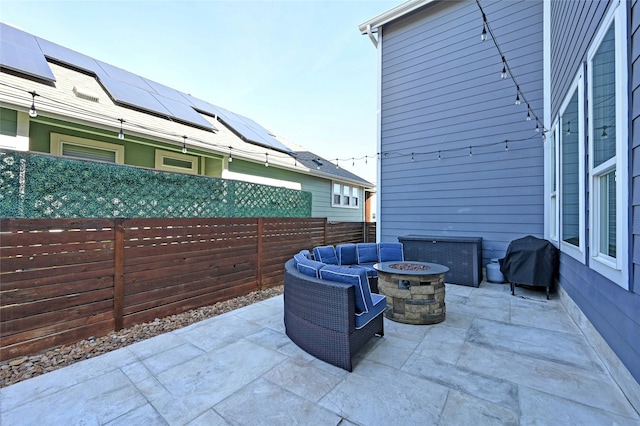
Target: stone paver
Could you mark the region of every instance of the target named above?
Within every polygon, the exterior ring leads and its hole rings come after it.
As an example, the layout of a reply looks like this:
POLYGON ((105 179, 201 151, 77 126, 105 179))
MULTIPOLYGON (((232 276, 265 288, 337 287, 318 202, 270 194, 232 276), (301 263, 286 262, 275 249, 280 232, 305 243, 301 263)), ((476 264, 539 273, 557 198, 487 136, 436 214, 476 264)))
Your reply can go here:
POLYGON ((446 320, 435 325, 410 325, 385 320, 385 337, 372 339, 355 358, 352 374, 316 359, 293 344, 286 335, 282 319, 282 295, 8 387, 0 390, 0 425, 257 425, 367 425, 390 424, 460 425, 640 425, 640 418, 556 297, 547 301, 544 292, 518 288, 517 295, 511 297, 508 285, 484 283, 478 288, 446 285, 446 320))

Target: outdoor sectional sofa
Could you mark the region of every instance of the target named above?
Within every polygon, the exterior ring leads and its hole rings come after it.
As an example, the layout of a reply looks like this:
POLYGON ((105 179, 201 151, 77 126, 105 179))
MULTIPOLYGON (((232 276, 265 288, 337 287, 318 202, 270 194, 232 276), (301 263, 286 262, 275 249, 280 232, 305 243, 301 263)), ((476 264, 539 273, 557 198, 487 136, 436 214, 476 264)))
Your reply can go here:
MULTIPOLYGON (((319 359, 352 372, 352 357, 375 335, 384 336, 383 313, 386 308, 386 297, 370 292, 368 268, 355 264, 349 267, 344 264, 326 263, 313 259, 309 250, 303 250, 285 263, 284 292, 284 320, 286 333, 292 341, 305 351, 319 359)), ((329 257, 324 257, 324 261, 333 262, 329 257)))

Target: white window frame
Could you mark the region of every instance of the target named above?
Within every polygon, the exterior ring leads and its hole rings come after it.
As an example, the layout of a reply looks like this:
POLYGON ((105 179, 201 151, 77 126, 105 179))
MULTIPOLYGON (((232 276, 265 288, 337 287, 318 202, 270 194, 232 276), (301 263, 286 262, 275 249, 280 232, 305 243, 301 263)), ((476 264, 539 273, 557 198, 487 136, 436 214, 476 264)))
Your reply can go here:
POLYGON ((560 175, 559 161, 560 155, 558 129, 559 125, 557 120, 551 127, 547 139, 549 146, 547 147, 548 151, 548 172, 547 176, 548 182, 548 206, 547 210, 548 218, 548 233, 547 238, 557 246, 559 245, 559 230, 560 216, 559 197, 560 175), (553 181, 555 178, 555 191, 553 187, 553 181))
POLYGON ((584 93, 583 74, 582 69, 575 78, 559 111, 557 139, 556 143, 558 147, 558 154, 556 158, 558 173, 557 178, 558 198, 558 238, 560 245, 560 250, 574 258, 582 263, 586 263, 585 248, 586 244, 585 221, 585 174, 584 147, 585 143, 584 126, 584 93), (578 246, 564 242, 562 233, 563 227, 562 216, 562 165, 562 136, 566 130, 563 128, 562 117, 569 104, 572 97, 577 89, 578 95, 578 122, 576 128, 579 132, 578 145, 578 156, 579 160, 578 175, 579 198, 578 196, 579 210, 579 234, 580 240, 578 246))
POLYGON ((360 190, 357 186, 345 184, 340 182, 334 181, 331 184, 331 206, 338 208, 346 208, 357 209, 361 206, 359 200, 361 199, 360 190), (334 191, 335 185, 339 185, 339 194, 334 191), (339 195, 339 202, 337 203, 335 202, 334 197, 335 195, 339 195), (353 197, 353 189, 357 189, 357 197, 353 197), (345 191, 349 195, 345 197, 345 191))
POLYGON ((588 81, 590 106, 589 117, 593 117, 592 110, 592 61, 607 32, 613 24, 615 37, 616 115, 615 131, 616 141, 616 157, 594 167, 593 143, 594 139, 593 119, 589 122, 589 147, 590 157, 589 172, 591 196, 589 205, 590 211, 590 259, 589 266, 594 270, 628 291, 629 287, 629 253, 628 240, 630 231, 628 223, 628 198, 629 190, 628 167, 628 142, 627 43, 626 27, 627 19, 627 7, 619 3, 609 10, 587 53, 588 81), (600 253, 600 177, 613 170, 616 172, 616 259, 600 253))
POLYGON ((199 157, 191 155, 157 149, 155 151, 155 168, 159 170, 192 174, 198 174, 198 165, 199 157), (176 160, 190 162, 191 166, 190 168, 173 166, 164 164, 164 158, 174 159, 176 160))
POLYGON ((63 149, 64 145, 72 145, 86 147, 115 153, 115 164, 124 164, 124 146, 120 145, 103 142, 61 134, 51 133, 50 136, 50 153, 53 154, 63 156, 63 149))

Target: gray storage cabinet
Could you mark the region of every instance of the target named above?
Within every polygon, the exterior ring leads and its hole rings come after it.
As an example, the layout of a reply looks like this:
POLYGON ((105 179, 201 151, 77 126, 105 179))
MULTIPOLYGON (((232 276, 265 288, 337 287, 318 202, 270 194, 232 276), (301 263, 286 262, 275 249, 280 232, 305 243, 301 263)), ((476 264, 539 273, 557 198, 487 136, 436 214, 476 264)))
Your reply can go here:
POLYGON ((417 235, 398 236, 398 241, 403 244, 405 260, 413 260, 440 264, 448 267, 449 271, 445 277, 445 282, 455 284, 478 287, 482 279, 482 237, 452 237, 417 235))

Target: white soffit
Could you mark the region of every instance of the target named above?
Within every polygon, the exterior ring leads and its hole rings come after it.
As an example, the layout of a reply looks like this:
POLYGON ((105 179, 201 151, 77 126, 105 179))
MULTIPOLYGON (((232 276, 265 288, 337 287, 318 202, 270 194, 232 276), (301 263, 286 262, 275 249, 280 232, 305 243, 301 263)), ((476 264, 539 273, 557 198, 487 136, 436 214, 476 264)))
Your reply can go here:
POLYGON ((436 1, 434 0, 409 0, 359 25, 359 29, 362 34, 366 34, 369 27, 373 31, 379 27, 410 13, 423 6, 436 1))

